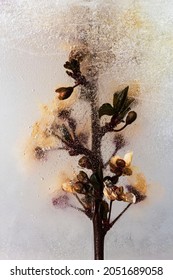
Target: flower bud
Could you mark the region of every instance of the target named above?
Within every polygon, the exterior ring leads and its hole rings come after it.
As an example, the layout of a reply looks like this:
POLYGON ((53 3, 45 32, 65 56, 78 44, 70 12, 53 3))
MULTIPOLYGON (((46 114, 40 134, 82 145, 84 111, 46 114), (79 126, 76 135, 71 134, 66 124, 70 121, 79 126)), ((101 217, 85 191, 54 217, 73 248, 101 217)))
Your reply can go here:
POLYGON ((137 113, 134 111, 130 111, 127 116, 126 119, 126 125, 129 125, 135 121, 137 117, 137 113))
POLYGON ((80 160, 79 158, 78 165, 84 168, 91 169, 92 167, 90 160, 85 156, 83 156, 80 160))
POLYGON ((34 149, 34 154, 36 159, 40 160, 45 158, 45 153, 44 149, 38 146, 34 149))
POLYGON ((112 127, 114 127, 118 124, 119 124, 120 121, 117 114, 114 114, 111 118, 110 123, 112 127))
POLYGON ((110 171, 116 174, 116 176, 120 177, 123 173, 123 172, 122 168, 118 167, 112 167, 111 165, 110 171))
POLYGON ((58 95, 59 100, 64 100, 70 97, 73 91, 73 87, 62 87, 55 90, 55 92, 59 94, 58 95))
POLYGON ((85 184, 88 183, 89 179, 87 174, 83 171, 80 171, 78 175, 77 176, 78 181, 85 184))
POLYGON ((118 181, 119 177, 117 176, 112 176, 111 180, 113 184, 116 184, 118 181))
POLYGON ((123 175, 130 176, 132 175, 132 170, 129 168, 127 167, 123 169, 123 175))
POLYGON ((124 168, 126 164, 126 162, 122 159, 117 159, 116 162, 117 167, 124 168))
POLYGON ((119 196, 123 194, 124 193, 124 189, 121 185, 121 187, 116 188, 116 194, 119 196))
POLYGON ((86 193, 84 185, 80 182, 78 182, 74 183, 74 187, 73 185, 75 192, 76 192, 80 194, 85 194, 86 193))
POLYGON ((74 182, 72 181, 66 181, 68 182, 64 182, 62 185, 62 189, 67 192, 74 193, 74 182))

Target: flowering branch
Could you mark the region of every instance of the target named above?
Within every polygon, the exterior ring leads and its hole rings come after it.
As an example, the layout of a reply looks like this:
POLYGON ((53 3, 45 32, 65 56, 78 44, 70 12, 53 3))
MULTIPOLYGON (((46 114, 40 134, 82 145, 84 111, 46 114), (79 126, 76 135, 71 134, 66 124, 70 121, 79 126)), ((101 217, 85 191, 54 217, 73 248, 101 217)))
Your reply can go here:
MULTIPOLYGON (((125 186, 119 185, 122 176, 132 176, 133 172, 132 161, 133 152, 129 152, 125 154, 124 159, 116 154, 125 144, 123 136, 117 133, 123 130, 137 119, 137 113, 130 108, 135 99, 128 96, 129 87, 113 94, 113 104, 105 103, 99 107, 98 96, 98 89, 97 84, 98 80, 97 71, 93 67, 93 71, 89 71, 85 76, 81 73, 80 66, 81 61, 71 52, 69 60, 64 65, 66 72, 74 81, 74 85, 67 87, 61 87, 55 90, 59 100, 66 100, 72 95, 75 88, 80 86, 82 95, 86 97, 86 101, 91 105, 91 138, 92 142, 91 149, 85 148, 85 135, 81 140, 80 136, 76 133, 77 121, 71 117, 69 110, 61 110, 56 117, 49 129, 50 136, 59 139, 64 146, 63 148, 68 151, 70 156, 82 156, 78 161, 78 166, 82 169, 74 178, 66 180, 62 185, 62 189, 66 194, 70 193, 74 195, 77 200, 82 207, 82 209, 69 203, 69 198, 65 195, 56 198, 52 201, 54 206, 62 208, 70 207, 83 213, 93 222, 94 246, 94 255, 95 259, 104 259, 104 239, 107 233, 119 219, 129 208, 133 204, 137 203, 143 200, 146 196, 133 186, 129 185, 125 186), (103 136, 110 132, 115 133, 114 143, 116 147, 109 160, 105 164, 103 161, 101 150, 103 136), (111 222, 111 213, 114 200, 118 201, 128 203, 125 209, 111 222), (110 121, 101 126, 100 120, 103 115, 110 116, 110 121), (57 123, 57 116, 61 123, 57 123), (119 128, 120 123, 123 123, 123 126, 119 128), (107 169, 108 165, 110 169, 109 174, 107 169)), ((37 150, 37 159, 41 159, 44 151, 42 147, 38 145, 37 150)))

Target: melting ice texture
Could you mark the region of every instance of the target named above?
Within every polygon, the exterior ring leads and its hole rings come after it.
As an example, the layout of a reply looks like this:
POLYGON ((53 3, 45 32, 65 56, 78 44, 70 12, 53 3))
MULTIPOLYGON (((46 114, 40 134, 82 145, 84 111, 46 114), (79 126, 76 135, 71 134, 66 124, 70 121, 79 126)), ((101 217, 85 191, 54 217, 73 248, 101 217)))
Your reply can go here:
MULTIPOLYGON (((0 105, 1 123, 1 138, 0 219, 1 226, 0 235, 0 259, 92 259, 92 228, 90 222, 79 213, 71 210, 56 210, 51 204, 52 191, 59 187, 61 179, 58 175, 62 170, 70 170, 75 173, 75 160, 69 162, 67 156, 63 153, 52 153, 46 163, 31 163, 26 165, 22 160, 25 156, 25 140, 31 132, 31 126, 39 117, 38 104, 50 102, 54 95, 54 88, 58 85, 69 84, 70 80, 65 76, 62 65, 67 58, 71 47, 86 39, 91 49, 96 55, 94 63, 99 70, 99 89, 100 103, 111 101, 112 94, 117 88, 130 85, 131 95, 136 97, 138 101, 136 109, 138 116, 137 122, 123 133, 128 142, 122 153, 129 149, 134 151, 134 164, 138 166, 146 176, 148 183, 148 199, 141 204, 133 206, 108 235, 106 239, 105 258, 110 259, 169 259, 173 258, 172 177, 172 161, 173 155, 172 148, 173 130, 172 123, 173 113, 172 109, 173 99, 172 91, 173 85, 173 4, 171 0, 148 1, 116 0, 108 1, 97 0, 86 1, 66 0, 42 1, 0 0, 0 61, 1 101, 0 105)), ((103 143, 104 157, 108 157, 111 152, 111 146, 107 149, 107 143, 103 143)), ((78 118, 83 119, 81 107, 86 104, 80 103, 77 108, 78 118)), ((113 215, 117 215, 123 204, 115 206, 113 215)))

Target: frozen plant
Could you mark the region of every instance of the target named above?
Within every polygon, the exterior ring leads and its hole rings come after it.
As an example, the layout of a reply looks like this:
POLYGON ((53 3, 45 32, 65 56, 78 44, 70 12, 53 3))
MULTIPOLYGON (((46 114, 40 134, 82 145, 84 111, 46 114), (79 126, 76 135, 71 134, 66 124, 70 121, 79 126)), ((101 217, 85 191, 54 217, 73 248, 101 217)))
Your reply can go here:
POLYGON ((57 147, 57 142, 61 142, 61 148, 67 151, 71 157, 77 157, 77 163, 81 170, 72 178, 65 180, 62 184, 60 194, 53 198, 52 202, 55 207, 60 208, 72 207, 84 214, 90 219, 93 224, 94 248, 94 259, 99 260, 104 259, 104 240, 107 233, 124 213, 128 210, 130 206, 144 200, 146 196, 146 188, 139 188, 128 183, 124 185, 121 182, 123 177, 133 176, 133 169, 132 162, 133 152, 127 152, 123 158, 117 155, 118 150, 125 146, 125 141, 123 136, 119 132, 131 125, 137 119, 137 113, 130 108, 134 103, 135 99, 128 95, 129 87, 127 86, 120 91, 113 94, 113 104, 105 103, 99 106, 98 102, 97 69, 91 65, 87 65, 88 61, 86 57, 88 54, 87 50, 80 50, 74 49, 70 54, 69 59, 64 65, 66 72, 74 81, 74 86, 62 87, 56 89, 57 98, 61 101, 67 99, 73 95, 74 88, 79 87, 81 96, 91 107, 91 129, 90 133, 91 141, 91 148, 87 142, 87 135, 77 133, 77 120, 71 116, 71 110, 66 108, 55 108, 53 112, 53 117, 49 118, 46 124, 36 123, 33 130, 33 134, 36 141, 34 151, 36 159, 44 159, 47 151, 57 147), (115 149, 107 162, 104 162, 101 149, 102 138, 108 133, 115 133, 114 142, 115 149), (127 204, 124 209, 117 217, 112 218, 111 214, 114 203, 116 207, 117 200, 127 204), (70 196, 74 196, 77 199, 79 206, 73 205, 70 201, 70 196), (101 121, 102 116, 106 116, 105 121, 101 121), (82 66, 86 74, 82 73, 82 66))

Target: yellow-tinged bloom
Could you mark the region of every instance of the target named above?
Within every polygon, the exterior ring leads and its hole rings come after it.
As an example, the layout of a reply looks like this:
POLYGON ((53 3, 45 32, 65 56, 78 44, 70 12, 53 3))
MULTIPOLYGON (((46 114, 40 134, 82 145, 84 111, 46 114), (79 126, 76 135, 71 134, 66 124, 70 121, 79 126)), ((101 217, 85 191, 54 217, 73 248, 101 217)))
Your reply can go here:
POLYGON ((74 193, 75 192, 74 187, 74 182, 69 180, 69 181, 64 182, 62 185, 62 189, 66 192, 74 193))
POLYGON ((110 159, 110 163, 113 165, 116 165, 116 161, 119 159, 121 159, 121 157, 117 155, 118 156, 114 156, 110 159))
POLYGON ((136 196, 132 193, 130 192, 124 193, 124 188, 122 187, 105 187, 103 191, 104 194, 106 198, 112 201, 116 200, 121 201, 127 202, 130 203, 135 203, 136 201, 136 196))
POLYGON ((108 197, 108 199, 113 201, 117 199, 118 195, 117 197, 116 191, 115 193, 112 188, 106 187, 105 187, 103 191, 104 194, 107 199, 108 197))
POLYGON ((118 155, 112 157, 110 161, 110 163, 116 166, 116 163, 118 159, 124 160, 125 161, 125 165, 126 167, 130 167, 132 162, 133 154, 133 152, 130 152, 126 153, 123 159, 118 155))
POLYGON ((125 175, 129 176, 132 175, 132 170, 131 165, 133 156, 133 152, 129 152, 125 154, 124 158, 121 158, 121 157, 117 155, 111 158, 110 160, 110 164, 111 170, 112 172, 117 174, 117 176, 125 175))

